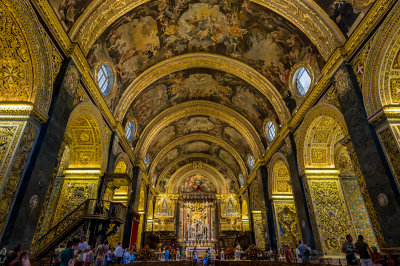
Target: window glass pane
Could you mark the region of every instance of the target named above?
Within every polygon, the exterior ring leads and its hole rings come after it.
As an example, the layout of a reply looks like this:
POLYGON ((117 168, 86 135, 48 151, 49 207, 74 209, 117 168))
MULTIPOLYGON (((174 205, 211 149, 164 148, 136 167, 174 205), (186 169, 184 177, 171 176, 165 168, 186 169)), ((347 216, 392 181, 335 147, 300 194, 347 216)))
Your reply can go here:
POLYGON ((110 68, 106 65, 102 65, 99 69, 97 75, 97 80, 100 91, 104 94, 108 94, 110 91, 110 90, 112 83, 112 72, 110 68))
POLYGON ((310 73, 308 69, 304 67, 301 67, 297 72, 295 76, 295 83, 298 91, 301 96, 305 95, 309 89, 312 81, 310 73))

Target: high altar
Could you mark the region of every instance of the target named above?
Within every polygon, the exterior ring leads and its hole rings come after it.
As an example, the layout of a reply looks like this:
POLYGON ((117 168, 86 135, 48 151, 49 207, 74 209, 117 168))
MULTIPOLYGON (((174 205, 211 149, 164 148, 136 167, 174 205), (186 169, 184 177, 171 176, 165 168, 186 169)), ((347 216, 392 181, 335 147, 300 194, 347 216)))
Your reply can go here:
POLYGON ((231 247, 240 241, 244 244, 251 241, 250 236, 250 230, 247 201, 239 198, 233 193, 220 193, 228 191, 216 182, 208 181, 201 175, 198 174, 187 178, 181 182, 175 192, 171 187, 170 193, 161 194, 156 197, 154 203, 150 200, 146 229, 146 243, 151 242, 150 239, 158 243, 158 249, 163 246, 176 245, 186 251, 187 256, 191 256, 192 250, 196 247, 200 255, 209 248, 212 250, 223 248, 231 247), (152 210, 154 207, 154 216, 152 210))

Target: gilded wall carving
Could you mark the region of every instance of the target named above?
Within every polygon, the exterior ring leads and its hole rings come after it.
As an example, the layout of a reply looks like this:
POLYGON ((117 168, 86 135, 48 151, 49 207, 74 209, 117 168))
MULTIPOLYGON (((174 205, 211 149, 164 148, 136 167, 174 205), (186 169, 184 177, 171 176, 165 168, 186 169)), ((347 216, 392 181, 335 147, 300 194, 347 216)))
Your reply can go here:
POLYGON ((391 167, 394 175, 396 176, 397 180, 400 185, 400 152, 399 147, 400 139, 399 137, 396 141, 396 136, 392 133, 392 129, 393 131, 399 130, 398 127, 392 126, 392 128, 389 125, 388 127, 381 131, 379 134, 382 145, 383 144, 385 151, 387 157, 391 167))
POLYGON ((22 137, 20 141, 18 149, 13 160, 11 168, 6 182, 2 193, 0 196, 0 232, 3 228, 4 224, 13 201, 19 183, 26 166, 26 164, 31 154, 34 145, 38 130, 33 124, 26 122, 25 121, 26 125, 22 137))
POLYGON ((4 101, 29 101, 32 95, 33 72, 29 49, 19 24, 11 14, 5 4, 1 1, 0 6, 0 95, 0 99, 4 101))
POLYGON ((289 245, 293 248, 297 247, 298 242, 301 238, 297 217, 296 210, 294 202, 274 202, 273 204, 275 213, 275 217, 277 225, 277 230, 279 242, 277 247, 281 247, 283 243, 283 245, 289 245))
POLYGON ((375 246, 377 247, 378 245, 372 225, 361 193, 359 184, 357 179, 343 179, 341 183, 346 200, 346 202, 350 212, 356 235, 362 234, 365 240, 369 245, 370 247, 375 246))
POLYGON ((255 237, 255 241, 258 248, 265 249, 265 244, 264 231, 263 224, 264 224, 261 212, 259 213, 254 213, 253 211, 253 225, 255 237))
POLYGON ((334 254, 340 254, 342 244, 345 240, 345 235, 351 233, 354 235, 350 221, 342 191, 338 180, 318 180, 313 179, 308 180, 308 184, 311 196, 315 216, 318 226, 319 236, 322 246, 323 251, 331 255, 334 254))
POLYGON ((290 177, 287 166, 286 165, 281 159, 280 161, 276 162, 273 168, 273 176, 272 193, 281 194, 292 194, 292 189, 289 183, 290 179, 290 177))
POLYGON ((72 211, 87 199, 91 199, 96 198, 98 182, 98 179, 85 179, 85 177, 82 177, 77 180, 75 179, 68 179, 64 178, 60 196, 57 207, 54 217, 52 221, 52 226, 56 225, 61 219, 72 211))
POLYGON ((12 156, 15 151, 15 147, 18 143, 18 139, 23 128, 23 122, 10 122, 2 121, 0 125, 0 184, 6 175, 6 173, 12 156))

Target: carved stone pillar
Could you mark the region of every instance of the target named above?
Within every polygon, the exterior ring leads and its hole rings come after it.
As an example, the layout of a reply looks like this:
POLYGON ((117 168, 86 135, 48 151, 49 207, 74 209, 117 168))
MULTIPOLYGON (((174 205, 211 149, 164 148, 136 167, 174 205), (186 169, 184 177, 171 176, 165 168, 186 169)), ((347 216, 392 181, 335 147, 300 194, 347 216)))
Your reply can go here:
POLYGON ((295 204, 299 223, 301 230, 303 242, 308 245, 314 249, 316 248, 316 243, 309 210, 303 182, 302 178, 299 175, 298 170, 296 148, 292 132, 288 134, 286 141, 287 148, 286 157, 288 163, 291 181, 290 182, 292 187, 295 204))
MULTIPOLYGON (((270 244, 272 249, 277 249, 277 238, 275 225, 273 211, 272 201, 270 198, 268 191, 268 172, 267 167, 264 165, 260 167, 261 176, 262 180, 263 187, 262 185, 263 191, 260 191, 264 197, 266 207, 267 211, 267 219, 269 236, 270 240, 270 244)), ((254 217, 254 210, 253 212, 253 219, 255 219, 258 217, 254 217)))
POLYGON ((126 221, 125 221, 123 237, 122 244, 125 247, 130 247, 131 234, 134 211, 134 201, 136 197, 138 183, 139 173, 139 167, 135 165, 132 169, 132 179, 131 190, 127 207, 126 221))
POLYGON ((393 224, 400 224, 400 198, 398 189, 395 184, 395 180, 390 170, 374 129, 368 122, 362 100, 361 91, 351 66, 343 64, 339 69, 334 76, 334 83, 341 110, 343 114, 354 148, 355 153, 359 163, 361 171, 365 181, 365 190, 368 191, 384 239, 380 240, 378 235, 378 240, 381 247, 400 247, 400 230, 393 230, 393 224))
MULTIPOLYGON (((80 81, 80 73, 72 61, 66 61, 63 64, 54 86, 53 98, 50 107, 48 121, 41 126, 37 142, 32 154, 32 158, 29 163, 19 186, 19 190, 13 207, 10 213, 9 219, 2 237, 2 243, 11 246, 21 244, 25 247, 29 247, 33 238, 34 234, 49 186, 51 182, 54 169, 56 167, 58 155, 62 142, 69 116, 72 110, 75 93, 80 81)), ((37 129, 31 128, 26 133, 26 144, 31 147, 23 147, 22 154, 17 155, 16 159, 20 163, 13 163, 20 169, 24 169, 24 163, 27 159, 26 151, 30 150, 36 135, 37 129)), ((20 175, 24 170, 19 170, 20 175)), ((17 187, 16 183, 13 187, 17 187)))
MULTIPOLYGON (((394 118, 394 119, 390 117, 390 114, 386 114, 384 118, 385 120, 381 126, 377 130, 378 135, 381 143, 384 149, 385 154, 391 168, 393 174, 396 178, 397 187, 400 188, 400 120, 398 117, 394 118)), ((395 114, 400 116, 400 113, 398 110, 399 114, 395 114)))

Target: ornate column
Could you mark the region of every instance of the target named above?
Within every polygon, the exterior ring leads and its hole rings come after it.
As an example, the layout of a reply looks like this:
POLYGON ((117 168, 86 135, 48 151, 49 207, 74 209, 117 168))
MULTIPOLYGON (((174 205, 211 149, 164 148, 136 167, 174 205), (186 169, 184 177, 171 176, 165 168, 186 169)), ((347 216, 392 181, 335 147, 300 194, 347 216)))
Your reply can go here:
POLYGON ((135 165, 132 169, 132 177, 131 190, 127 207, 127 211, 126 218, 123 235, 122 245, 125 247, 130 247, 130 243, 132 231, 132 225, 134 214, 134 201, 136 197, 137 189, 139 174, 139 167, 135 165))
POLYGON ((365 183, 365 190, 367 190, 372 202, 373 207, 383 235, 383 239, 377 238, 381 247, 400 247, 400 230, 393 230, 393 224, 400 224, 400 197, 398 188, 395 184, 395 180, 391 172, 383 152, 382 148, 379 144, 378 138, 374 129, 368 121, 363 104, 362 99, 361 91, 351 65, 343 64, 339 69, 334 76, 334 82, 341 110, 343 114, 349 132, 365 183))
MULTIPOLYGON (((268 166, 264 165, 260 167, 261 176, 262 180, 262 185, 263 191, 260 191, 264 196, 265 204, 267 209, 268 233, 269 231, 270 244, 272 249, 277 249, 277 238, 275 225, 274 220, 272 201, 270 198, 268 191, 268 172, 267 167, 268 166)), ((253 217, 255 224, 257 224, 258 218, 258 216, 256 216, 253 210, 253 217)))
POLYGON ((314 233, 311 221, 310 211, 308 207, 307 197, 306 197, 304 185, 303 180, 299 175, 297 161, 297 152, 296 147, 292 133, 290 133, 286 139, 286 157, 289 168, 290 176, 290 183, 292 187, 295 205, 296 205, 296 211, 298 218, 299 224, 301 228, 302 239, 304 243, 315 249, 316 245, 314 233))
POLYGON ((350 234, 354 236, 354 230, 351 222, 350 215, 346 206, 344 195, 340 184, 339 175, 340 171, 335 169, 323 168, 315 168, 313 169, 306 169, 304 179, 306 191, 309 198, 310 206, 314 214, 312 218, 313 226, 316 233, 318 250, 323 251, 321 255, 336 256, 342 256, 341 246, 345 239, 346 234, 350 234))
MULTIPOLYGON (((21 244, 26 247, 30 246, 40 214, 48 188, 50 184, 54 169, 57 164, 57 159, 70 113, 71 113, 76 90, 80 81, 80 73, 71 60, 63 63, 63 64, 54 86, 54 91, 47 122, 41 126, 37 142, 33 151, 31 148, 38 133, 38 127, 26 121, 24 138, 20 145, 20 152, 16 156, 8 180, 9 184, 14 189, 19 188, 18 194, 13 204, 8 205, 13 207, 9 214, 8 219, 4 228, 2 239, 3 244, 7 243, 11 246, 21 244), (23 173, 22 182, 18 185, 17 179, 19 180, 23 173), (25 165, 27 160, 33 154, 29 164, 25 165), (25 167, 27 167, 25 172, 23 172, 25 167)), ((6 183, 2 196, 12 193, 6 183)), ((0 199, 4 204, 8 204, 5 199, 0 199)))

